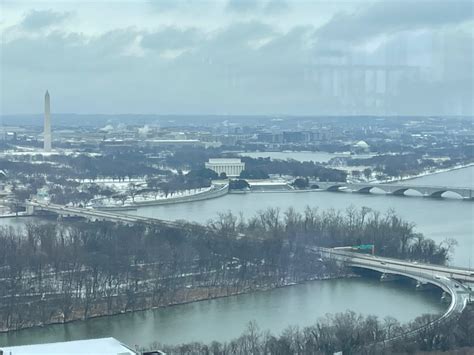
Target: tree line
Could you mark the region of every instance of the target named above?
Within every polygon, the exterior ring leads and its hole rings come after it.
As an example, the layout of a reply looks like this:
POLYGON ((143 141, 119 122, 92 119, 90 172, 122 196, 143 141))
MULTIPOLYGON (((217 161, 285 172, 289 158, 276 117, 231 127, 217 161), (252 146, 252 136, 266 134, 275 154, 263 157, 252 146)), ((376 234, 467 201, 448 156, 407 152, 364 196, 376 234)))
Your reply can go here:
POLYGON ((310 177, 317 178, 321 181, 328 181, 345 182, 347 177, 347 173, 343 171, 326 167, 318 163, 310 161, 302 162, 290 159, 286 160, 282 160, 266 158, 258 158, 242 157, 242 160, 245 164, 245 169, 239 177, 244 178, 259 179, 268 178, 269 175, 286 175, 298 177, 310 177))
POLYGON ((417 174, 427 169, 436 167, 439 165, 431 159, 427 159, 420 153, 407 153, 409 154, 383 155, 379 155, 368 158, 358 159, 350 158, 346 159, 348 166, 372 166, 376 172, 386 174, 384 175, 395 177, 401 177, 405 175, 412 175, 417 174))
POLYGON ((444 353, 459 349, 461 354, 469 354, 474 348, 474 307, 464 309, 462 314, 436 327, 427 327, 412 337, 406 334, 425 326, 435 319, 436 315, 423 315, 406 324, 402 324, 394 318, 389 316, 381 320, 375 316, 369 316, 358 315, 351 311, 328 315, 313 325, 302 328, 289 326, 279 335, 274 335, 267 331, 262 331, 254 321, 250 322, 245 330, 239 337, 227 342, 222 343, 217 341, 207 344, 196 342, 177 345, 163 345, 155 343, 139 350, 160 349, 171 355, 283 355, 334 354, 341 352, 345 354, 399 354, 440 351, 444 353), (389 343, 383 341, 397 337, 395 341, 389 343))
MULTIPOLYGON (((246 164, 245 170, 241 173, 240 177, 244 179, 265 179, 272 175, 284 175, 308 177, 314 177, 318 178, 322 181, 338 181, 345 182, 347 175, 344 171, 328 168, 318 163, 312 162, 301 162, 294 160, 273 160, 269 158, 260 158, 256 159, 248 157, 241 157, 242 161, 246 164)), ((222 152, 218 149, 214 148, 193 148, 185 147, 174 150, 174 153, 166 158, 167 165, 178 169, 201 169, 209 158, 217 158, 222 156, 222 152)))
POLYGON ((27 223, 24 229, 0 228, 0 329, 5 330, 112 314, 282 286, 291 283, 345 274, 335 263, 320 259, 307 247, 316 246, 331 247, 374 243, 377 254, 424 261, 442 263, 448 260, 451 244, 438 244, 414 232, 413 226, 390 211, 383 215, 373 210, 348 208, 345 212, 332 210, 323 212, 308 207, 301 213, 291 208, 285 211, 273 208, 261 211, 248 218, 230 213, 222 213, 204 225, 181 222, 173 226, 161 224, 149 225, 140 224, 128 225, 106 222, 73 221, 57 223, 27 223))
POLYGON ((0 330, 11 330, 46 324, 120 313, 148 308, 236 294, 249 291, 276 287, 296 282, 338 275, 342 271, 332 262, 322 263, 305 249, 293 250, 276 240, 264 240, 242 236, 219 235, 202 227, 184 223, 179 227, 134 225, 130 226, 105 222, 65 222, 61 223, 28 223, 23 231, 10 228, 0 228, 0 330))

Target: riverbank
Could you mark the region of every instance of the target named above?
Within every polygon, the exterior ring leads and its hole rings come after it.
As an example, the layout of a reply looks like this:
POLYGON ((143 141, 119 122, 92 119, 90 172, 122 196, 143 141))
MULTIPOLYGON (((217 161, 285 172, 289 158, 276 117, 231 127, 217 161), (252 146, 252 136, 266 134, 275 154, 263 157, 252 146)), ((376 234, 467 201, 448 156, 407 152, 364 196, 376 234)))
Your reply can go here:
POLYGON ((20 212, 16 213, 2 214, 1 213, 0 218, 10 218, 25 217, 29 217, 32 215, 25 213, 27 212, 20 212))
POLYGON ((0 345, 9 346, 82 339, 89 338, 92 333, 94 337, 114 337, 125 343, 143 346, 157 342, 175 345, 197 341, 208 343, 215 341, 225 342, 236 338, 244 331, 251 320, 255 321, 262 330, 267 330, 274 334, 280 334, 289 326, 303 327, 312 325, 316 321, 324 318, 326 314, 334 314, 345 311, 349 308, 358 314, 375 315, 381 320, 388 316, 397 318, 401 322, 408 322, 423 314, 437 314, 445 311, 445 306, 439 302, 439 293, 430 291, 424 292, 415 292, 412 284, 396 282, 382 283, 375 278, 353 277, 303 282, 295 285, 276 288, 266 291, 249 293, 203 301, 124 314, 111 317, 105 317, 50 326, 39 327, 8 333, 0 334, 0 345), (348 295, 350 295, 350 307, 347 306, 348 295))
POLYGON ((242 288, 235 286, 199 287, 193 289, 185 288, 174 291, 173 297, 169 298, 168 302, 158 305, 153 305, 153 296, 145 296, 144 299, 151 303, 148 305, 131 309, 122 310, 109 313, 97 314, 92 313, 85 318, 81 315, 85 310, 78 310, 71 315, 72 318, 66 321, 58 319, 54 321, 28 325, 13 329, 0 329, 0 334, 15 334, 34 329, 49 326, 62 325, 103 318, 109 318, 130 313, 137 313, 151 310, 164 309, 189 304, 241 295, 264 292, 287 287, 299 285, 313 281, 320 281, 359 277, 360 276, 349 272, 345 271, 320 276, 314 275, 304 279, 296 281, 285 280, 281 283, 271 284, 264 284, 250 285, 242 288))
POLYGON ((181 203, 199 201, 220 197, 228 193, 229 189, 228 183, 221 185, 215 185, 209 188, 199 192, 191 194, 184 194, 166 198, 148 200, 136 201, 132 203, 125 205, 97 205, 93 207, 98 210, 111 211, 126 211, 135 210, 140 207, 153 206, 181 203))
POLYGON ((379 180, 370 181, 370 182, 379 183, 394 183, 398 182, 411 180, 419 178, 448 172, 463 169, 474 166, 474 163, 469 163, 467 164, 462 164, 451 167, 450 168, 436 169, 433 171, 427 171, 417 174, 406 176, 399 178, 398 178, 379 180))

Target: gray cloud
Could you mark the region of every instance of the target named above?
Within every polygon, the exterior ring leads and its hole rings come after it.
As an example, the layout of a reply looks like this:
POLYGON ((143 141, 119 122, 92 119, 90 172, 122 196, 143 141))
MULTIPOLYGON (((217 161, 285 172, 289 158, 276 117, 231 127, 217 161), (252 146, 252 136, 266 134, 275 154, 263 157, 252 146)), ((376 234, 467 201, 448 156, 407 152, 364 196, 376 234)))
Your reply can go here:
POLYGON ((26 14, 26 15, 21 23, 22 27, 28 30, 36 30, 43 29, 49 27, 53 25, 59 24, 71 15, 68 13, 61 13, 55 12, 51 10, 33 10, 26 14))
POLYGON ((161 12, 165 12, 173 10, 175 10, 181 6, 184 5, 188 4, 188 0, 148 0, 148 4, 154 9, 161 12))
POLYGON ((450 24, 457 24, 473 19, 473 3, 469 0, 421 0, 417 1, 389 0, 381 0, 360 9, 354 13, 339 13, 317 31, 317 35, 324 40, 353 41, 363 41, 380 35, 412 30, 427 28, 438 27, 450 24))
POLYGON ((251 12, 259 8, 260 3, 256 0, 229 0, 227 4, 227 9, 232 12, 245 13, 251 12))
MULTIPOLYGON (((53 92, 54 112, 102 113, 127 112, 147 113, 320 114, 472 114, 473 73, 472 33, 459 27, 456 21, 467 17, 455 12, 438 22, 431 15, 432 20, 399 19, 399 24, 393 19, 386 24, 380 19, 367 25, 352 37, 331 31, 327 36, 321 36, 322 30, 313 26, 291 26, 286 30, 265 18, 260 21, 225 22, 214 30, 197 27, 159 27, 155 30, 133 27, 89 35, 62 31, 56 27, 33 36, 20 33, 10 37, 2 45, 2 112, 35 112, 41 109, 41 95, 47 87, 53 92), (341 39, 355 38, 361 40, 389 31, 392 35, 389 39, 370 51, 339 44, 341 39), (384 84, 384 71, 392 66, 401 67, 400 72, 390 72, 390 86, 384 84), (176 57, 165 58, 161 55, 163 51, 188 49, 176 57), (421 26, 429 29, 415 33, 408 31, 421 26), (375 77, 373 66, 381 75, 378 81, 375 77)), ((374 15, 374 9, 360 8, 356 19, 363 22, 374 15)), ((263 16, 263 7, 269 1, 262 1, 257 12, 263 16)))
POLYGON ((168 28, 162 29, 153 33, 144 34, 141 41, 141 45, 145 48, 153 49, 158 51, 167 50, 185 49, 194 46, 202 35, 197 29, 181 29, 170 27, 168 28))
POLYGON ((113 71, 126 69, 124 58, 125 49, 134 41, 138 33, 130 29, 109 31, 97 37, 88 37, 78 34, 71 34, 55 31, 39 38, 18 38, 3 45, 2 64, 3 68, 34 73, 61 74, 68 72, 79 75, 95 75, 100 71, 113 71))
POLYGON ((265 6, 264 10, 266 13, 273 14, 280 14, 289 10, 290 10, 290 8, 289 3, 285 0, 270 0, 265 6))
POLYGON ((210 42, 214 44, 216 50, 241 46, 242 44, 246 44, 250 41, 258 40, 276 34, 272 26, 256 21, 252 21, 250 22, 240 22, 234 23, 216 32, 210 42))

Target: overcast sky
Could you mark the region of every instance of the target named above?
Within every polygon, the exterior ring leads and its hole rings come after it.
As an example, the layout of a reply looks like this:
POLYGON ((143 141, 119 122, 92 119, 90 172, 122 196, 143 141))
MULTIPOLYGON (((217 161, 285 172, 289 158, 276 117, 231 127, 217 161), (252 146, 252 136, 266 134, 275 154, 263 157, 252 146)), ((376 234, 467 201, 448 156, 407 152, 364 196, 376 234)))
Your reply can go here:
POLYGON ((52 111, 65 113, 252 114, 336 115, 340 114, 473 115, 473 27, 473 1, 469 0, 354 0, 350 1, 228 0, 205 1, 189 0, 72 1, 0 0, 1 63, 1 114, 41 113, 44 90, 50 90, 52 111))

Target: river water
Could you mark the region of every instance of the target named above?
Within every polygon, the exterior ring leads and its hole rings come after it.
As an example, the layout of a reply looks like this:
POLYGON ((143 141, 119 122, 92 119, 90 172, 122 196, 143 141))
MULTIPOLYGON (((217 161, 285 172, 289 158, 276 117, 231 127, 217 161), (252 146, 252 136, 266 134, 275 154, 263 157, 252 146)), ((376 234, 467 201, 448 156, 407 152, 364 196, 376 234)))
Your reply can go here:
MULTIPOLYGON (((132 346, 136 344, 145 345, 158 341, 170 344, 200 340, 207 342, 214 340, 225 341, 239 335, 250 320, 255 320, 262 329, 267 329, 277 334, 290 325, 306 326, 313 323, 328 313, 342 312, 348 309, 364 314, 374 314, 380 317, 392 316, 403 322, 408 321, 424 313, 440 313, 444 308, 437 292, 416 292, 412 286, 395 283, 381 283, 371 278, 316 281, 274 290, 193 303, 166 308, 76 322, 64 325, 54 325, 0 335, 0 345, 13 345, 112 336, 132 346)), ((416 223, 418 231, 437 241, 441 241, 447 237, 456 239, 459 243, 453 256, 452 264, 472 267, 474 260, 474 203, 453 199, 442 201, 416 197, 403 197, 324 192, 264 193, 233 194, 211 200, 172 205, 143 207, 134 213, 165 219, 185 219, 201 222, 213 217, 219 212, 229 210, 249 216, 257 211, 271 206, 284 209, 291 206, 301 211, 306 205, 316 206, 323 210, 328 208, 343 209, 351 205, 358 207, 366 206, 378 210, 392 209, 405 218, 416 223)), ((414 179, 405 183, 429 185, 473 186, 472 179, 474 167, 414 179)), ((0 224, 22 225, 21 219, 0 220, 0 224)))
POLYGON ((64 325, 54 325, 0 335, 0 344, 12 345, 71 340, 112 336, 129 345, 148 345, 155 341, 171 344, 193 341, 201 341, 210 342, 214 340, 225 341, 239 336, 250 320, 255 320, 262 329, 269 329, 276 335, 289 325, 307 326, 315 323, 317 319, 328 313, 342 312, 349 309, 359 313, 376 315, 382 318, 389 315, 405 322, 421 314, 442 312, 445 306, 439 302, 439 294, 434 292, 416 292, 413 287, 367 279, 339 279, 312 282, 268 291, 192 303, 165 308, 75 322, 64 325))
MULTIPOLYGON (((278 207, 284 210, 291 206, 298 210, 304 210, 305 206, 317 207, 321 210, 333 208, 343 210, 350 206, 361 207, 365 206, 380 211, 391 209, 407 220, 416 224, 416 230, 440 243, 447 238, 455 238, 458 244, 452 257, 451 264, 470 268, 474 267, 474 203, 470 201, 463 201, 453 197, 441 200, 425 198, 414 196, 386 196, 378 194, 368 194, 340 193, 321 191, 313 192, 276 192, 236 194, 230 194, 219 198, 182 204, 142 207, 129 213, 169 220, 184 219, 201 223, 215 217, 219 212, 231 211, 236 214, 242 213, 246 217, 253 216, 257 211, 272 207, 278 207)), ((409 180, 402 182, 406 184, 419 185, 474 187, 474 166, 467 168, 431 175, 409 180)))

